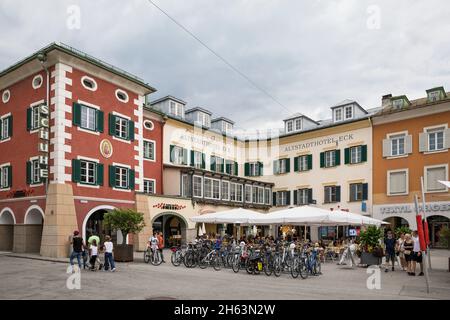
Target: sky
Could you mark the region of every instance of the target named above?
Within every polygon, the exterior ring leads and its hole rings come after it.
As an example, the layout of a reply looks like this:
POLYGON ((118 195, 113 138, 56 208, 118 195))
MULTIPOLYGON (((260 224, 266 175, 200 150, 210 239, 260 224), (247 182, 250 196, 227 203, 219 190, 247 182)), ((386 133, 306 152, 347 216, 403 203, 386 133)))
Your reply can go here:
POLYGON ((390 93, 397 95, 405 94, 411 99, 425 96, 425 89, 443 85, 450 92, 450 4, 448 0, 410 1, 322 0, 151 0, 253 82, 257 87, 233 70, 146 0, 38 0, 0 0, 0 70, 4 69, 52 42, 63 42, 141 77, 158 91, 152 95, 152 99, 172 95, 187 102, 187 108, 199 106, 212 111, 214 116, 225 116, 235 121, 237 129, 278 128, 283 126, 283 119, 298 111, 316 120, 331 118, 330 107, 345 99, 354 99, 367 109, 381 106, 381 95, 390 93))

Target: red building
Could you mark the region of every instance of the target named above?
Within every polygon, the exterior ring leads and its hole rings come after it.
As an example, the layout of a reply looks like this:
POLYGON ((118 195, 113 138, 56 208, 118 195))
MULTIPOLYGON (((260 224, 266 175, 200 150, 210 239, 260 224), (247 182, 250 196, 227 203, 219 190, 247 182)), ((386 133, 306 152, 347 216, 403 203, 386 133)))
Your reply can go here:
POLYGON ((18 252, 38 252, 46 256, 67 256, 68 247, 68 237, 76 228, 86 237, 92 233, 103 234, 107 233, 102 223, 105 210, 121 207, 135 208, 137 192, 160 193, 162 180, 162 120, 156 114, 154 118, 143 119, 144 97, 156 90, 139 78, 65 45, 52 44, 0 73, 0 133, 0 250, 12 250, 18 252))

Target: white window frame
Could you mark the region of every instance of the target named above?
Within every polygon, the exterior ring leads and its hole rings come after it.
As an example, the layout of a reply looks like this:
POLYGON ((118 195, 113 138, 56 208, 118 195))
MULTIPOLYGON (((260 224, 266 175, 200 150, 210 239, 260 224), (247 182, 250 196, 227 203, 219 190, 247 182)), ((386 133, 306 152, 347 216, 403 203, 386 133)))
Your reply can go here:
POLYGON ((352 202, 363 201, 363 183, 350 183, 349 186, 349 201, 352 202), (357 197, 352 198, 352 192, 355 187, 355 193, 356 191, 355 196, 357 197), (357 196, 360 194, 360 197, 357 196), (360 187, 360 191, 359 189, 360 187))
POLYGON ((297 204, 300 205, 308 205, 309 191, 309 189, 307 188, 297 189, 297 204))
POLYGON ((0 121, 2 125, 2 129, 0 133, 0 140, 3 142, 10 139, 11 138, 11 134, 9 131, 9 121, 11 120, 10 115, 11 117, 11 113, 8 113, 0 118, 0 121))
POLYGON ((249 165, 249 176, 259 176, 259 163, 257 162, 250 162, 249 165))
POLYGON ((8 167, 12 164, 8 163, 3 163, 5 164, 0 165, 0 177, 1 175, 0 184, 0 190, 2 191, 6 191, 10 190, 10 187, 6 187, 10 184, 9 181, 9 169, 8 167), (6 175, 5 173, 4 171, 6 171, 6 175))
POLYGON ((8 103, 11 97, 11 93, 10 90, 4 90, 2 93, 2 101, 4 104, 8 103))
POLYGON ((308 155, 304 155, 297 157, 298 165, 299 172, 307 171, 310 170, 308 166, 308 155))
POLYGON ((232 202, 243 202, 243 184, 230 182, 230 186, 230 198, 232 202), (235 188, 234 192, 231 192, 232 188, 235 188), (232 196, 233 194, 233 197, 231 197, 232 196))
POLYGON ((90 91, 96 91, 98 87, 97 82, 92 78, 88 76, 83 76, 81 79, 81 83, 84 88, 90 91), (93 88, 86 86, 84 82, 85 80, 89 81, 93 84, 93 88))
MULTIPOLYGON (((91 107, 83 104, 81 104, 80 107, 80 128, 91 131, 96 131, 96 126, 97 118, 96 120, 97 113, 97 109, 91 107), (88 113, 93 111, 93 115, 88 113), (92 128, 90 127, 91 124, 94 126, 92 128), (83 110, 85 110, 85 112, 83 115, 83 110), (92 123, 91 122, 93 118, 93 122, 92 123), (82 116, 86 116, 85 118, 82 116)), ((33 109, 33 113, 34 115, 34 111, 33 109)))
POLYGON ((325 151, 325 167, 328 168, 336 166, 335 157, 336 150, 328 150, 330 151, 325 151))
POLYGON ((130 120, 125 118, 121 116, 115 115, 115 137, 120 138, 118 139, 128 140, 130 135, 129 132, 129 122, 130 120))
POLYGON ((36 130, 40 128, 40 122, 41 116, 39 111, 40 103, 39 105, 35 105, 31 106, 31 130, 36 130))
POLYGON ((287 169, 286 163, 288 160, 288 158, 282 158, 284 159, 280 159, 276 160, 276 174, 285 174, 287 169))
POLYGON ((264 204, 266 205, 270 205, 272 196, 272 192, 270 188, 264 188, 264 204))
POLYGON ((293 125, 293 120, 290 120, 286 122, 286 130, 289 134, 289 132, 293 132, 294 124, 293 125))
POLYGON ((403 168, 405 169, 389 170, 387 172, 387 190, 386 194, 389 196, 397 196, 408 195, 409 193, 409 169, 407 168, 403 168), (406 192, 402 193, 391 193, 390 182, 390 174, 393 173, 397 173, 400 172, 406 172, 406 192))
POLYGON ((42 75, 36 75, 32 80, 32 88, 35 89, 40 89, 38 88, 42 87, 43 82, 43 78, 42 75), (36 80, 40 80, 40 83, 37 85, 36 86, 35 81, 38 81, 36 80))
POLYGON ((353 119, 354 117, 354 107, 353 105, 349 105, 344 107, 344 119, 346 120, 353 119), (349 117, 347 111, 350 110, 350 115, 349 117))
POLYGON ((428 93, 428 100, 429 102, 433 102, 440 101, 441 100, 441 96, 442 94, 440 90, 435 90, 437 91, 432 91, 428 93), (436 96, 437 93, 437 98, 436 96))
POLYGON ((198 198, 203 198, 203 193, 204 195, 203 188, 204 188, 203 183, 203 178, 202 176, 194 175, 192 179, 192 196, 198 198), (196 179, 200 179, 199 183, 200 187, 200 195, 196 195, 196 188, 195 190, 196 183, 196 179))
POLYGON ((283 190, 284 191, 277 191, 276 194, 276 206, 287 206, 287 191, 283 190))
POLYGON ((30 186, 34 186, 43 185, 43 184, 40 180, 40 171, 39 156, 37 156, 29 159, 29 160, 31 164, 31 170, 30 175, 31 173, 30 180, 30 186))
POLYGON ((173 163, 177 165, 182 165, 183 163, 183 150, 185 149, 179 146, 174 145, 173 150, 174 154, 173 155, 173 163))
POLYGON ((339 108, 335 108, 334 111, 334 122, 338 122, 343 121, 343 108, 341 107, 339 108), (339 112, 339 116, 338 118, 338 114, 339 112))
POLYGON ((116 183, 115 188, 122 189, 128 189, 129 187, 129 172, 130 168, 125 167, 121 166, 115 166, 115 179, 116 183), (125 179, 122 178, 126 177, 125 178, 125 179))
POLYGON ((425 127, 424 128, 423 132, 426 133, 427 137, 427 152, 432 153, 437 152, 441 152, 447 150, 445 147, 446 145, 446 137, 445 130, 449 129, 448 128, 448 124, 447 123, 443 123, 443 124, 433 126, 425 127), (442 148, 438 149, 431 150, 430 145, 430 131, 435 131, 431 133, 436 133, 436 129, 438 129, 442 128, 443 139, 442 142, 443 143, 442 148))
POLYGON ((117 100, 123 103, 127 103, 129 102, 129 98, 128 94, 124 90, 118 89, 115 92, 115 96, 117 100), (123 99, 119 98, 119 94, 121 94, 125 96, 125 99, 123 99))
POLYGON ((181 196, 184 197, 191 197, 192 195, 192 176, 191 176, 187 174, 183 174, 181 178, 181 196), (190 190, 186 190, 185 187, 185 181, 187 182, 189 189, 190 190))
POLYGON ((154 162, 156 161, 156 141, 147 139, 143 139, 143 154, 144 160, 154 162), (151 151, 150 153, 151 148, 149 149, 149 153, 150 157, 146 157, 146 147, 145 149, 146 144, 154 145, 153 146, 153 157, 151 157, 151 151))
POLYGON ((244 187, 245 193, 245 202, 248 203, 253 203, 253 186, 248 184, 245 184, 245 189, 244 187))
POLYGON ((427 171, 428 169, 439 168, 445 168, 445 176, 444 181, 448 181, 449 179, 448 163, 446 164, 440 164, 436 165, 424 166, 424 185, 425 193, 437 193, 448 192, 449 189, 446 186, 442 185, 442 190, 428 190, 428 178, 427 171))
MULTIPOLYGON (((401 132, 391 133, 387 134, 387 139, 389 140, 390 144, 390 157, 400 157, 407 156, 406 149, 406 139, 408 135, 408 131, 403 131, 401 132), (401 139, 401 135, 403 139, 403 153, 393 154, 393 141, 401 139)), ((399 150, 399 143, 397 146, 397 153, 399 150)))
POLYGON ((337 201, 337 186, 335 185, 331 186, 324 186, 324 203, 336 203, 337 201), (326 189, 329 188, 330 190, 329 195, 329 199, 327 199, 326 194, 327 196, 326 189), (333 201, 333 195, 335 199, 333 201))
POLYGON ((298 118, 294 120, 295 126, 295 131, 301 131, 302 129, 302 118, 298 118))
POLYGON ((149 194, 155 194, 156 192, 156 181, 155 179, 145 178, 143 180, 143 189, 144 193, 149 194), (146 191, 146 183, 150 183, 152 185, 151 190, 152 188, 152 192, 146 191))
POLYGON ((354 164, 361 163, 362 161, 362 146, 353 146, 355 147, 350 147, 350 164, 354 164))
POLYGON ((228 201, 230 201, 230 181, 222 180, 221 181, 221 200, 228 201), (228 195, 225 198, 224 194, 228 195), (225 186, 226 184, 226 188, 225 186))
POLYGON ((79 159, 80 161, 80 184, 87 185, 96 185, 97 179, 97 168, 98 162, 84 159, 79 159), (83 182, 83 174, 82 176, 83 167, 82 169, 83 164, 86 164, 86 169, 85 167, 86 172, 85 177, 86 178, 83 182), (89 172, 91 169, 93 174, 92 177, 93 181, 89 183, 89 179, 90 177, 89 172), (89 168, 90 165, 93 165, 93 169, 89 168))

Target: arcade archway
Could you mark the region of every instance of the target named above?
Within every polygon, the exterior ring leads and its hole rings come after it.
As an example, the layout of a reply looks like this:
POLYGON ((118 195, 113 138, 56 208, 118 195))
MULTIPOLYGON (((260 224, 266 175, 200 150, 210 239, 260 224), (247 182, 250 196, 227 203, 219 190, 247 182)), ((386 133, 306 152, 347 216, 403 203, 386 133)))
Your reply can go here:
POLYGON ((410 226, 407 220, 402 217, 397 216, 393 216, 388 218, 386 218, 382 220, 391 224, 389 225, 388 226, 387 224, 386 229, 390 229, 394 231, 398 228, 401 227, 407 227, 409 228, 410 226))
POLYGON ((449 228, 450 226, 450 219, 444 216, 438 215, 428 216, 427 219, 429 230, 429 235, 431 243, 431 246, 435 248, 445 248, 448 246, 447 245, 443 240, 440 234, 441 230, 445 228, 449 228))
POLYGON ((14 214, 10 208, 4 208, 0 213, 0 251, 13 251, 14 235, 14 226, 16 221, 14 214))
MULTIPOLYGON (((110 210, 116 209, 111 206, 99 206, 94 208, 87 213, 83 222, 82 231, 82 235, 84 240, 86 241, 93 235, 99 236, 101 243, 103 243, 106 235, 111 236, 113 243, 117 243, 117 232, 114 232, 104 224, 104 215, 110 210)), ((119 241, 122 241, 121 236, 119 241)))
POLYGON ((25 252, 34 253, 40 252, 41 243, 43 227, 44 219, 44 213, 42 209, 38 206, 32 206, 28 208, 25 214, 24 221, 24 236, 25 252))
POLYGON ((165 243, 165 247, 179 246, 182 243, 186 242, 187 232, 186 232, 188 224, 184 218, 176 213, 170 212, 162 213, 156 216, 152 221, 152 230, 158 232, 162 232, 164 239, 165 243))

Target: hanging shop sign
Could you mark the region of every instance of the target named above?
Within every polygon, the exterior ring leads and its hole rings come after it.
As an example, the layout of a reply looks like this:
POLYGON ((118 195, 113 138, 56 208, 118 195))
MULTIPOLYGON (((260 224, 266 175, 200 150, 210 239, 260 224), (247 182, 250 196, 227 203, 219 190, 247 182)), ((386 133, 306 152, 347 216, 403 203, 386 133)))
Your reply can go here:
POLYGON ((153 205, 153 208, 155 208, 167 210, 181 210, 186 208, 186 206, 185 205, 173 204, 162 203, 158 203, 158 204, 153 205))
POLYGON ((40 140, 38 146, 38 152, 42 153, 39 157, 39 177, 43 180, 48 178, 48 164, 49 142, 49 129, 48 131, 49 125, 49 107, 45 104, 41 104, 38 109, 40 115, 39 119, 39 123, 41 128, 39 131, 39 138, 40 140))

